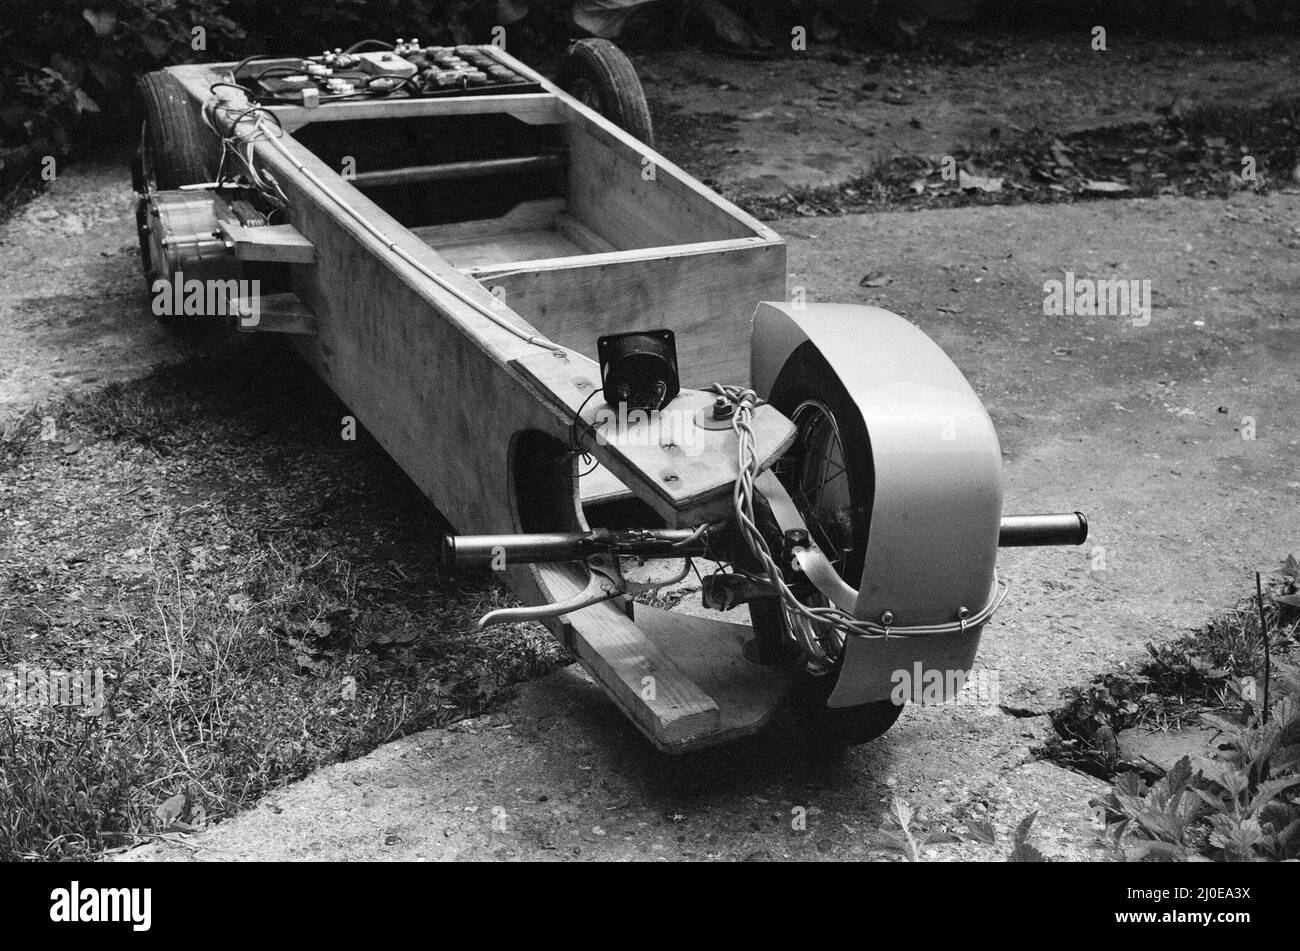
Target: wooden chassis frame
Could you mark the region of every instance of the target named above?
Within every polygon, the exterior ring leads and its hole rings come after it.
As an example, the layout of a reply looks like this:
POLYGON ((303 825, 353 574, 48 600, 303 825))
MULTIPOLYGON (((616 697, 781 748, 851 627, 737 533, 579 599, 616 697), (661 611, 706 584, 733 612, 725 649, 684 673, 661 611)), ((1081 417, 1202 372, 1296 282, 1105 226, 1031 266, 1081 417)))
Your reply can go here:
MULTIPOLYGON (((670 326, 680 340, 688 383, 748 381, 748 321, 758 300, 785 298, 785 253, 780 237, 503 51, 491 50, 504 64, 542 84, 543 92, 524 95, 328 104, 315 108, 272 106, 286 131, 277 148, 256 144, 256 161, 276 178, 289 200, 288 222, 314 252, 311 264, 296 242, 292 289, 311 317, 312 333, 293 337, 301 354, 459 531, 490 533, 586 528, 573 458, 567 451, 573 418, 599 380, 596 364, 576 353, 560 355, 527 342, 464 302, 463 297, 523 331, 536 332, 526 316, 552 309, 583 316, 582 326, 536 328, 562 344, 593 344, 598 334, 641 326, 670 326), (578 210, 601 210, 615 239, 642 202, 679 211, 709 239, 461 271, 301 145, 291 134, 310 123, 392 116, 472 114, 503 111, 525 122, 563 124, 571 168, 596 169, 606 188, 570 191, 578 210), (363 227, 298 170, 297 162, 364 217, 375 232, 363 227), (457 291, 451 294, 421 272, 423 268, 457 291), (489 291, 504 285, 508 307, 489 291), (641 176, 647 161, 655 167, 652 181, 641 176), (593 294, 605 306, 592 316, 593 294)), ((783 700, 787 686, 782 673, 744 661, 740 649, 749 627, 636 607, 619 599, 556 618, 548 626, 656 746, 677 753, 759 730, 783 700)), ((735 435, 726 430, 700 430, 701 452, 690 458, 678 447, 586 443, 597 460, 672 525, 690 526, 729 515, 736 468, 735 435)), ((509 566, 509 583, 524 602, 554 602, 573 595, 585 584, 586 571, 570 565, 509 566)), ((172 67, 197 115, 229 65, 172 67)), ((793 426, 766 407, 757 419, 761 452, 769 462, 780 456, 793 437, 793 426)), ((639 223, 656 240, 672 236, 664 221, 642 215, 639 223)))

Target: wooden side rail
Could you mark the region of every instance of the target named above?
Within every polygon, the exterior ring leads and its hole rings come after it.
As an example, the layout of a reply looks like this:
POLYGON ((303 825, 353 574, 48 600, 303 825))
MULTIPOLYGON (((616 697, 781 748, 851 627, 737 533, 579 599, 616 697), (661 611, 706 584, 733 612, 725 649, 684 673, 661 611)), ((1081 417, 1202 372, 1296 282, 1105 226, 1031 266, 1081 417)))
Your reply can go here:
POLYGON ((549 171, 564 168, 565 160, 561 154, 511 157, 413 166, 356 173, 350 180, 359 187, 385 186, 484 177, 491 175, 549 171))

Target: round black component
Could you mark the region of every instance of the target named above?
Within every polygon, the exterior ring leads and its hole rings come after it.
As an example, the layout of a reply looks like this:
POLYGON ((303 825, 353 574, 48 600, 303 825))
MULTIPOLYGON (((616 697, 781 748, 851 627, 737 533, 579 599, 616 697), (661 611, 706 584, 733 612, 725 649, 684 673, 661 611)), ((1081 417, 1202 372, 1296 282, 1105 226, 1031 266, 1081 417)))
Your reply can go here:
POLYGON ((673 335, 669 330, 606 335, 598 339, 598 351, 605 401, 611 405, 627 404, 628 409, 657 410, 675 397, 680 388, 673 335))

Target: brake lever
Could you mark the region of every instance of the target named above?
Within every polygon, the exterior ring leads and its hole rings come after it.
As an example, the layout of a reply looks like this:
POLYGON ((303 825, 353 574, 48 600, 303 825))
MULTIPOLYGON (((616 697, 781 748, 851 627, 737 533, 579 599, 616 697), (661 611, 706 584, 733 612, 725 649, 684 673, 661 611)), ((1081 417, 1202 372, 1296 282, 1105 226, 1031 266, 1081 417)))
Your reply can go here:
POLYGON ((581 592, 565 600, 541 605, 498 609, 487 613, 477 622, 476 629, 480 631, 492 625, 525 621, 540 621, 565 615, 603 602, 626 593, 632 588, 640 588, 640 585, 632 585, 622 576, 617 557, 604 553, 595 553, 584 559, 589 575, 588 583, 581 592))

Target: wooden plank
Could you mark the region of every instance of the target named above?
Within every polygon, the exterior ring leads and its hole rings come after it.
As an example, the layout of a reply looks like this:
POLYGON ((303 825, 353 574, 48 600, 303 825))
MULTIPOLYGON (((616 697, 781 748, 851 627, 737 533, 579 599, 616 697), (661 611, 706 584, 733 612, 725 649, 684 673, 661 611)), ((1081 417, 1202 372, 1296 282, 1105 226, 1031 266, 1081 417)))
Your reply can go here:
POLYGON ((350 179, 356 187, 369 187, 401 185, 421 182, 476 178, 500 174, 515 174, 523 172, 556 170, 564 165, 564 157, 559 155, 534 155, 410 166, 355 173, 350 179))
POLYGON ((512 309, 557 342, 593 357, 597 336, 639 328, 669 328, 677 335, 682 378, 685 385, 706 386, 716 383, 746 383, 749 378, 749 333, 756 300, 782 299, 785 292, 785 248, 755 238, 668 248, 620 252, 465 269, 490 288, 499 288, 512 309))
MULTIPOLYGON (((721 717, 717 703, 685 674, 680 667, 629 619, 618 602, 605 602, 568 615, 570 649, 622 710, 657 747, 671 752, 707 742, 720 731, 721 717)), ((539 573, 544 590, 554 602, 575 595, 585 586, 585 574, 567 566, 545 566, 539 573)))
POLYGON ((390 99, 326 103, 314 108, 280 105, 268 107, 281 121, 286 131, 291 133, 310 123, 348 121, 362 119, 400 118, 487 114, 505 114, 531 125, 561 124, 566 120, 554 95, 548 92, 507 95, 484 95, 427 99, 390 99))
MULTIPOLYGON (((520 357, 511 363, 538 384, 537 397, 552 404, 561 415, 571 418, 581 413, 578 431, 582 446, 613 475, 655 509, 672 526, 689 527, 730 516, 733 487, 738 473, 737 437, 731 429, 707 429, 696 424, 697 413, 713 404, 714 394, 685 389, 665 408, 646 420, 610 419, 615 413, 599 398, 591 398, 600 385, 599 367, 594 361, 575 355, 562 360, 550 353, 520 357)), ((775 462, 794 440, 794 425, 770 406, 760 406, 754 416, 753 426, 760 465, 765 468, 775 462)))
POLYGON ((250 228, 242 225, 227 213, 222 214, 223 203, 218 203, 218 227, 227 241, 231 243, 235 257, 240 260, 306 264, 316 263, 316 251, 314 245, 291 225, 264 225, 250 228))
POLYGON ((557 230, 585 252, 589 254, 614 253, 620 250, 606 241, 571 215, 561 214, 556 217, 554 226, 557 230))
MULTIPOLYGON (((486 232, 473 239, 455 242, 439 242, 434 246, 450 261, 459 268, 468 270, 476 267, 497 268, 503 264, 517 264, 563 256, 571 258, 581 256, 584 250, 557 229, 545 228, 536 230, 499 233, 486 232)), ((493 289, 499 286, 489 281, 485 286, 493 289)))
MULTIPOLYGON (((267 295, 259 295, 256 303, 257 319, 255 323, 247 317, 241 317, 237 328, 242 332, 268 332, 315 336, 317 324, 315 315, 294 292, 267 295)), ((241 314, 251 313, 251 305, 247 305, 241 300, 236 300, 233 312, 241 314)))
POLYGON ((791 690, 791 679, 781 667, 758 665, 744 657, 743 646, 755 634, 752 627, 723 619, 731 614, 702 617, 635 604, 634 619, 643 635, 665 656, 671 657, 682 674, 713 700, 719 710, 719 721, 715 730, 696 739, 677 744, 670 752, 683 752, 725 742, 756 733, 775 718, 791 690))
POLYGON ((502 217, 414 227, 408 229, 422 240, 434 247, 471 241, 485 234, 502 234, 521 231, 530 231, 550 227, 566 206, 563 198, 550 198, 519 203, 502 217))

